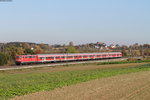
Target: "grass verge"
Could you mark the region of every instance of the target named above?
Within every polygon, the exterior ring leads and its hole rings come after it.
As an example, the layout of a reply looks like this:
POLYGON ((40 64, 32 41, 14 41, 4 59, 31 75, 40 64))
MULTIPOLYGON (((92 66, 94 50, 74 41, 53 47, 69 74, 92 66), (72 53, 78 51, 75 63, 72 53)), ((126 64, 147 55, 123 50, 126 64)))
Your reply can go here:
POLYGON ((105 77, 113 76, 121 74, 125 74, 133 72, 146 71, 150 71, 150 64, 145 64, 143 65, 138 66, 131 68, 127 68, 109 69, 103 69, 91 70, 73 71, 55 72, 51 72, 34 73, 16 74, 0 74, 0 99, 6 99, 11 98, 15 96, 18 96, 23 95, 29 93, 41 91, 50 90, 57 88, 74 84, 87 81, 105 77))
POLYGON ((115 64, 121 64, 134 63, 139 63, 150 62, 150 60, 141 60, 137 61, 139 60, 134 61, 130 61, 124 60, 126 61, 116 61, 110 62, 112 61, 108 62, 101 62, 96 64, 98 65, 102 65, 115 64))

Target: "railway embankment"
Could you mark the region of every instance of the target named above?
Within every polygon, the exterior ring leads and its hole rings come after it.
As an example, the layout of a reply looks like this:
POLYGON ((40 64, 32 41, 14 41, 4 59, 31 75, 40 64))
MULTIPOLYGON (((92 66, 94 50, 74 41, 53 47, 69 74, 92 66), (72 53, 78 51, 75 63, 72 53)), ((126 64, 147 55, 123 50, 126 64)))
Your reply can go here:
POLYGON ((44 67, 50 67, 57 66, 70 65, 79 64, 83 64, 88 63, 86 64, 90 63, 88 64, 92 63, 107 62, 122 61, 127 60, 127 58, 118 58, 116 59, 112 59, 98 60, 83 61, 69 62, 63 62, 55 63, 41 64, 37 64, 27 65, 15 66, 17 65, 9 66, 0 66, 0 71, 10 70, 21 69, 33 68, 44 67))

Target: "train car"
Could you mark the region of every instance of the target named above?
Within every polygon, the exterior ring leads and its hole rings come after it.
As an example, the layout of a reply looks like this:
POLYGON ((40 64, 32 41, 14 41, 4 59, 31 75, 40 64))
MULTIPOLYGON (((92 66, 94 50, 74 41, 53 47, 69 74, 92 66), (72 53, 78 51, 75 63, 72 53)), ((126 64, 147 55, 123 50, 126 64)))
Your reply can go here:
POLYGON ((88 60, 105 59, 118 58, 122 57, 122 53, 120 52, 106 52, 102 53, 76 53, 60 54, 45 54, 29 55, 20 55, 16 56, 16 65, 26 64, 37 63, 45 63, 52 62, 67 61, 73 61, 88 60))

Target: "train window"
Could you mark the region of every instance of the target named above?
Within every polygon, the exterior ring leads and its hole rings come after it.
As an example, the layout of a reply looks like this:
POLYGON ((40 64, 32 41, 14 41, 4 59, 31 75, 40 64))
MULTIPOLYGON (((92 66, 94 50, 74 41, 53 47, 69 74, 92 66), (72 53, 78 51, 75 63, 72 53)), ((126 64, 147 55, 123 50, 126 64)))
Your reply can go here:
POLYGON ((65 58, 65 56, 60 57, 63 58, 65 58))
POLYGON ((46 57, 46 59, 50 59, 50 57, 46 57))
POLYGON ((44 57, 39 57, 39 59, 44 59, 44 57))
POLYGON ((46 57, 46 59, 54 59, 54 57, 46 57))
POLYGON ((54 59, 54 57, 50 57, 50 59, 54 59))
POLYGON ((32 58, 37 58, 34 56, 32 56, 32 58))
POLYGON ((73 58, 73 56, 67 56, 67 58, 73 58))
POLYGON ((20 56, 16 56, 16 58, 23 58, 20 56))
POLYGON ((61 57, 56 57, 56 59, 59 59, 61 57))
POLYGON ((32 58, 32 56, 29 56, 29 58, 32 58))

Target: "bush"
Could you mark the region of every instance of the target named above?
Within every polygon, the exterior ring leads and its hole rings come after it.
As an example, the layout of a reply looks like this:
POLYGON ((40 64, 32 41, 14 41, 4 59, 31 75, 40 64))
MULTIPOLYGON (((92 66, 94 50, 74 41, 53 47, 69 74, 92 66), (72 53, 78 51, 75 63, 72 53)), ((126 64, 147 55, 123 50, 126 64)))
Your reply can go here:
POLYGON ((8 63, 9 56, 10 55, 6 54, 0 52, 0 65, 4 65, 8 63))

